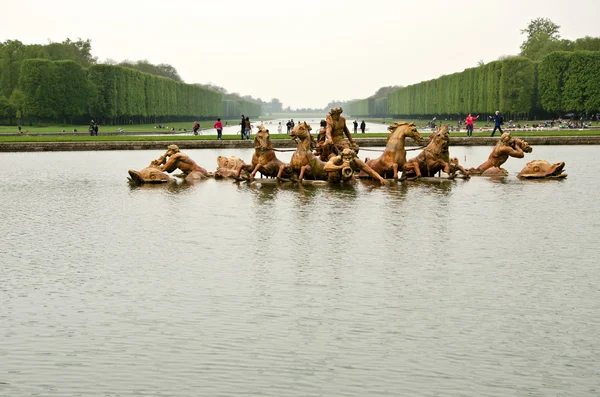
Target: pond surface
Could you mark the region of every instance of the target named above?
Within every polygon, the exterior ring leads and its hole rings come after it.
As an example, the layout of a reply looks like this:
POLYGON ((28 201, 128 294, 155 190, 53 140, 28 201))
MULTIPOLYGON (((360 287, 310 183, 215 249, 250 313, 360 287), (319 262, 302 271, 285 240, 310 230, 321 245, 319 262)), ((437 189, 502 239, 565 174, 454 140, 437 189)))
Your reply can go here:
MULTIPOLYGON (((387 395, 428 396, 596 396, 600 394, 600 258, 599 146, 538 146, 524 160, 510 159, 505 166, 512 174, 501 181, 481 178, 440 183, 404 183, 381 187, 369 181, 347 186, 252 185, 210 180, 195 185, 130 187, 126 170, 143 168, 162 151, 0 153, 5 172, 0 177, 2 232, 0 243, 0 396, 240 396, 364 396, 387 395), (514 176, 529 160, 565 161, 568 179, 560 181, 520 181, 514 176)), ((251 150, 186 150, 193 159, 209 170, 216 168, 216 155, 236 155, 249 162, 251 150)), ((486 159, 492 147, 452 147, 450 152, 466 166, 476 166, 486 159)))

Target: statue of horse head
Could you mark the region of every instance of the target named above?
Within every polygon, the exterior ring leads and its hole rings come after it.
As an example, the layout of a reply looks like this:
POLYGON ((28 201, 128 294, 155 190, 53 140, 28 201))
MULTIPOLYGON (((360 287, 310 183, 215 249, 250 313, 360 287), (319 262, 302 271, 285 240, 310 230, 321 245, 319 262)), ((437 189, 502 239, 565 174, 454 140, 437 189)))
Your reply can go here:
POLYGON ((309 149, 313 149, 316 147, 317 143, 314 137, 309 133, 312 129, 309 124, 305 122, 301 122, 293 128, 290 132, 290 138, 297 140, 300 145, 308 141, 311 143, 309 149))
POLYGON ((258 131, 255 135, 254 142, 254 148, 262 150, 273 150, 272 144, 270 138, 269 130, 262 125, 258 126, 258 131))
POLYGON ((440 151, 448 149, 449 145, 449 124, 444 124, 437 127, 435 131, 431 133, 429 137, 429 141, 427 147, 430 149, 437 149, 440 151))
POLYGON ((417 144, 422 145, 424 141, 422 135, 418 131, 415 123, 400 122, 396 122, 388 127, 388 131, 391 131, 387 138, 388 143, 391 138, 411 137, 417 144))

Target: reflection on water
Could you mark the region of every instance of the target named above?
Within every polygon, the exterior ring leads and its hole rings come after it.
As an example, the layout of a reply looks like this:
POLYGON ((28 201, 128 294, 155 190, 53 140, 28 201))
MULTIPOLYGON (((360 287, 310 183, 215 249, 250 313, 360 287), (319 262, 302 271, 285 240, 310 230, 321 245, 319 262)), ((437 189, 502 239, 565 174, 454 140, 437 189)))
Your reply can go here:
MULTIPOLYGON (((521 181, 514 176, 532 157, 507 161, 510 177, 499 180, 475 176, 469 180, 393 182, 384 187, 374 180, 331 186, 205 180, 195 184, 129 186, 126 170, 144 167, 153 156, 151 152, 37 153, 2 154, 5 171, 0 177, 0 211, 5 214, 0 249, 0 396, 241 395, 418 395, 422 396, 597 395, 597 354, 600 349, 600 271, 597 265, 600 209, 594 198, 600 184, 592 170, 600 168, 597 147, 543 147, 535 147, 535 158, 566 162, 570 173, 567 180, 521 181)), ((253 150, 186 150, 187 154, 210 171, 217 155, 235 155, 249 162, 253 150)), ((450 148, 467 168, 484 162, 492 148, 450 148)))

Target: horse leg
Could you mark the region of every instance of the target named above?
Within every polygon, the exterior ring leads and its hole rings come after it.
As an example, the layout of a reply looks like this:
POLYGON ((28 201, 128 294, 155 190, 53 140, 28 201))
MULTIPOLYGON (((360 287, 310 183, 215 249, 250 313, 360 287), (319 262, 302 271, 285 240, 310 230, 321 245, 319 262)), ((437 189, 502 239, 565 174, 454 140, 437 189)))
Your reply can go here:
POLYGON ((311 166, 309 165, 305 165, 301 167, 299 176, 298 178, 301 183, 302 179, 303 181, 304 175, 308 170, 309 174, 311 171, 311 166))
POLYGON ((444 161, 442 161, 444 172, 449 175, 450 175, 451 171, 450 170, 450 164, 444 161))
POLYGON ((399 179, 398 178, 398 171, 399 167, 397 163, 394 163, 392 166, 393 174, 392 178, 395 180, 399 179))
POLYGON ((430 165, 428 160, 426 156, 425 159, 425 163, 424 161, 426 168, 426 176, 430 177, 430 165))
POLYGON ((282 175, 285 167, 287 166, 283 165, 280 165, 277 175, 277 180, 281 180, 282 175))
POLYGON ((235 174, 235 178, 238 179, 239 179, 242 171, 244 170, 248 170, 249 165, 243 165, 238 168, 236 173, 235 174))
MULTIPOLYGON (((257 173, 260 167, 260 164, 257 164, 253 171, 251 172, 249 180, 252 181, 254 181, 256 173, 257 173)), ((262 173, 261 174, 262 176, 262 173)))

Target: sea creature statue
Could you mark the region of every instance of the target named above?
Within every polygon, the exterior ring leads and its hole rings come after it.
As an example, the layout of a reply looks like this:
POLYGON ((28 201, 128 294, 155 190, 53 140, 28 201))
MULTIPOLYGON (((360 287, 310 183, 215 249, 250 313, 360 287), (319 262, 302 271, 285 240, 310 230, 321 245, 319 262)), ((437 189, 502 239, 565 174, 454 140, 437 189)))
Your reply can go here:
POLYGON ((444 124, 440 126, 430 135, 428 144, 418 156, 407 161, 404 165, 402 179, 426 177, 432 177, 441 170, 447 174, 451 175, 451 168, 449 154, 449 142, 448 125, 444 124))
MULTIPOLYGON (((411 138, 420 146, 423 142, 423 138, 417 130, 415 123, 398 122, 388 127, 389 134, 387 138, 386 148, 382 155, 375 159, 365 159, 366 164, 381 176, 385 178, 390 176, 394 179, 398 179, 398 170, 402 171, 403 167, 406 162, 406 158, 405 141, 407 137, 411 138)), ((358 177, 367 177, 365 173, 361 172, 358 177)))
POLYGON ((518 175, 519 178, 530 179, 557 179, 566 178, 568 175, 563 173, 565 165, 565 163, 563 162, 552 164, 544 160, 535 160, 528 162, 518 175))
POLYGON ((342 151, 340 155, 332 157, 325 165, 324 169, 328 174, 328 182, 333 183, 348 182, 354 180, 354 173, 359 170, 364 172, 373 178, 378 180, 383 185, 387 184, 388 182, 364 162, 358 158, 357 154, 351 149, 347 148, 342 151))
POLYGON ((188 156, 180 151, 178 145, 169 145, 167 151, 157 159, 152 161, 148 167, 140 171, 129 170, 129 174, 134 181, 138 183, 161 183, 170 181, 172 178, 163 172, 171 173, 177 169, 182 172, 181 176, 185 181, 190 182, 212 176, 212 174, 208 172, 203 168, 199 166, 188 156))
MULTIPOLYGON (((250 173, 249 180, 253 181, 257 172, 259 172, 265 176, 274 178, 277 177, 280 167, 285 164, 277 158, 270 139, 269 131, 262 125, 260 125, 254 139, 254 147, 255 151, 253 155, 251 164, 240 167, 236 175, 236 179, 239 179, 242 171, 246 171, 250 173)), ((291 179, 294 175, 286 175, 283 176, 291 179)))
POLYGON ((235 156, 226 157, 224 156, 217 156, 217 170, 215 171, 214 176, 216 179, 231 178, 236 176, 239 169, 247 165, 244 161, 239 158, 235 156))
POLYGON ((525 153, 532 153, 532 148, 528 143, 518 138, 512 137, 510 132, 504 132, 497 143, 489 156, 488 160, 483 163, 478 167, 469 169, 469 172, 474 175, 491 176, 504 176, 508 174, 508 171, 499 167, 507 161, 509 157, 522 158, 524 157, 525 153))
POLYGON ((175 179, 161 170, 154 159, 149 166, 139 171, 133 170, 127 170, 130 176, 132 181, 138 184, 151 184, 166 183, 175 181, 175 179))
POLYGON ((290 133, 291 139, 295 139, 298 144, 297 148, 290 160, 289 164, 280 166, 279 172, 277 177, 280 181, 285 173, 289 175, 293 173, 298 176, 298 181, 302 181, 304 178, 316 180, 326 180, 328 176, 324 169, 325 163, 318 158, 313 152, 316 142, 313 136, 310 134, 311 128, 305 121, 295 126, 290 133))

